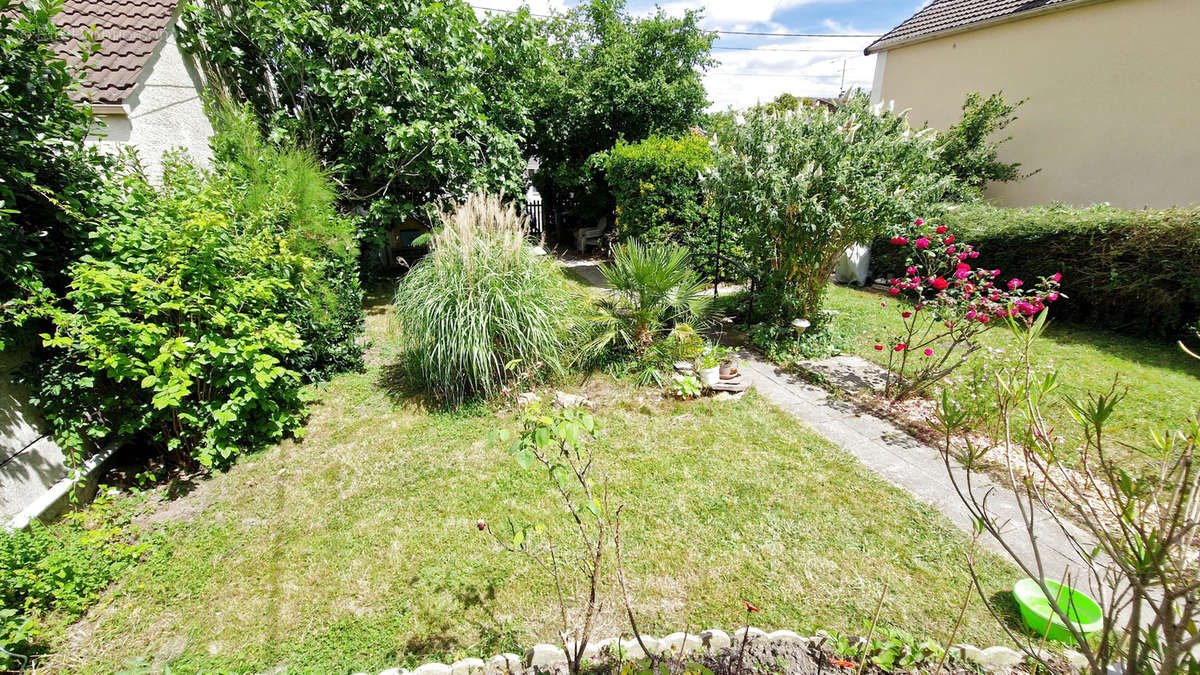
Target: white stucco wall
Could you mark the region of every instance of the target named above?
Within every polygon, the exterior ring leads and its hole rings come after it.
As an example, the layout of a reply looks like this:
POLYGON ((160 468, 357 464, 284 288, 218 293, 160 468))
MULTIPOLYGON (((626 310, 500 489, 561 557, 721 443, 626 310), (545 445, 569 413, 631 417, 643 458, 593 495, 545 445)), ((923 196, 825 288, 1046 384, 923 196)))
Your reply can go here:
POLYGON ((137 149, 144 167, 153 180, 161 176, 161 159, 164 151, 181 147, 203 164, 212 159, 208 143, 213 132, 210 122, 204 113, 202 100, 203 80, 191 59, 185 56, 178 46, 173 24, 143 69, 141 80, 131 96, 125 101, 128 114, 124 116, 110 115, 97 116, 105 124, 95 130, 93 140, 102 147, 111 148, 121 145, 131 145, 137 149))
POLYGON ((896 110, 911 108, 910 123, 943 129, 960 119, 962 102, 969 92, 992 93, 1001 90, 1009 101, 1029 99, 1017 112, 1019 119, 1005 132, 1014 138, 1001 147, 1001 159, 1021 162, 1025 170, 1041 169, 1040 173, 1017 182, 990 185, 986 196, 1002 204, 1015 206, 1056 202, 1083 205, 1106 201, 1123 208, 1186 206, 1200 203, 1200 41, 1195 37, 1200 24, 1200 0, 1107 0, 892 49, 878 63, 883 72, 872 94, 876 100, 895 100, 896 110))
POLYGON ((26 355, 8 350, 0 353, 0 527, 4 527, 8 520, 38 498, 52 485, 66 476, 67 472, 62 451, 48 434, 49 429, 39 413, 29 402, 29 393, 14 382, 14 372, 25 363, 26 355))

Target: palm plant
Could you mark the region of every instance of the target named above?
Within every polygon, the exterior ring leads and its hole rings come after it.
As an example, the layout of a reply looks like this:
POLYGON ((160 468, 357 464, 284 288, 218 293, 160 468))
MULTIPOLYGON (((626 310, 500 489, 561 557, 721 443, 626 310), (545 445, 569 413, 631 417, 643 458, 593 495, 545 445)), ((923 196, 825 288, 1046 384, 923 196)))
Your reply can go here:
POLYGON ((644 245, 635 239, 614 248, 612 263, 600 268, 611 290, 597 304, 598 311, 591 324, 595 332, 588 349, 594 353, 614 348, 643 355, 656 339, 669 332, 678 324, 704 326, 714 315, 713 299, 705 293, 705 285, 688 264, 688 252, 681 247, 672 245, 644 245))

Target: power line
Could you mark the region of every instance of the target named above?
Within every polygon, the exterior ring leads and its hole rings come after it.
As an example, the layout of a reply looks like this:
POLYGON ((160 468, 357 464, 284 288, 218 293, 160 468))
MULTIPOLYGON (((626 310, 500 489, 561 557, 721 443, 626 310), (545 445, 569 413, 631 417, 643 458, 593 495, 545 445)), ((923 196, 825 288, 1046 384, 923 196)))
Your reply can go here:
MULTIPOLYGON (((786 37, 827 38, 869 38, 880 37, 881 34, 852 34, 830 33, 782 33, 739 31, 716 30, 707 31, 727 35, 753 36, 786 37)), ((475 9, 486 11, 509 13, 516 13, 521 10, 497 8, 475 5, 468 5, 475 9)), ((550 18, 550 15, 529 12, 531 16, 542 18, 550 18)), ((826 51, 843 51, 841 50, 822 50, 826 51)), ((848 51, 859 51, 857 50, 844 50, 848 51)))
POLYGON ((713 46, 712 49, 720 50, 756 51, 765 53, 776 52, 782 52, 797 53, 801 52, 852 53, 861 53, 862 50, 856 49, 833 49, 811 48, 781 48, 775 49, 767 47, 731 47, 713 46))
POLYGON ((825 75, 814 75, 802 73, 761 73, 708 71, 705 75, 749 77, 795 78, 799 77, 812 78, 836 78, 837 74, 825 75))
POLYGON ((785 37, 826 38, 867 38, 878 37, 882 34, 852 34, 830 33, 782 33, 739 31, 714 30, 717 34, 731 35, 754 36, 785 37))

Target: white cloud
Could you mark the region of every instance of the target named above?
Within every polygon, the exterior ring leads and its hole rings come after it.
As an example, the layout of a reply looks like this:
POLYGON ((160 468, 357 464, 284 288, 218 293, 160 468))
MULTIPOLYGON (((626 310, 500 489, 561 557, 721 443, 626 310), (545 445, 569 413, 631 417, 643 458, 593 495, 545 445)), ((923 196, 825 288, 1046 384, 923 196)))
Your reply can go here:
POLYGON ((712 110, 723 110, 729 107, 742 108, 769 101, 785 92, 800 96, 834 97, 841 91, 858 87, 869 89, 873 81, 875 56, 863 56, 861 52, 783 51, 809 49, 862 49, 871 39, 844 39, 817 38, 780 41, 747 51, 718 50, 713 52, 722 63, 704 75, 704 79, 712 110))
MULTIPOLYGON (((748 51, 716 49, 712 53, 721 63, 703 75, 712 110, 723 110, 729 107, 742 108, 769 101, 783 93, 805 96, 833 97, 841 91, 858 87, 869 89, 873 81, 875 56, 863 56, 861 51, 873 40, 840 38, 749 38, 743 40, 728 35, 724 40, 718 40, 714 46, 754 47, 748 51), (855 49, 855 52, 803 51, 779 51, 788 50, 855 49), (845 68, 843 85, 843 61, 845 68)), ((710 28, 765 32, 788 32, 794 29, 771 20, 782 11, 802 5, 829 0, 679 0, 659 5, 670 15, 681 15, 688 9, 704 8, 703 25, 710 28)), ((527 5, 533 13, 545 14, 553 10, 565 11, 568 0, 471 0, 471 4, 503 10, 514 10, 527 5)), ((859 29, 827 18, 822 29, 832 33, 862 33, 859 29)), ((651 7, 633 13, 641 15, 653 14, 657 9, 651 7)))

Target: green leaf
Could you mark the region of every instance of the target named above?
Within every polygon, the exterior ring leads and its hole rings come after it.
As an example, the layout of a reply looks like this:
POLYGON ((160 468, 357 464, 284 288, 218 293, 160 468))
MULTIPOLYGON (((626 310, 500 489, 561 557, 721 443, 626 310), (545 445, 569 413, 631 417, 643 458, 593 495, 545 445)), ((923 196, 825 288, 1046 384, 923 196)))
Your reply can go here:
POLYGON ((515 454, 514 457, 518 465, 523 469, 528 469, 532 466, 536 459, 534 453, 523 445, 515 454))

